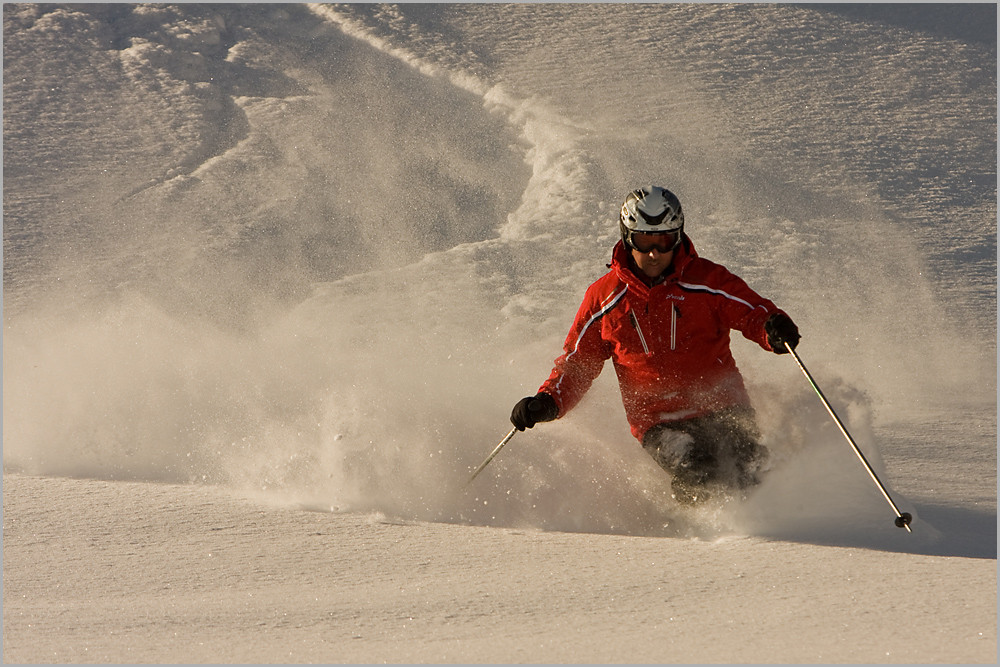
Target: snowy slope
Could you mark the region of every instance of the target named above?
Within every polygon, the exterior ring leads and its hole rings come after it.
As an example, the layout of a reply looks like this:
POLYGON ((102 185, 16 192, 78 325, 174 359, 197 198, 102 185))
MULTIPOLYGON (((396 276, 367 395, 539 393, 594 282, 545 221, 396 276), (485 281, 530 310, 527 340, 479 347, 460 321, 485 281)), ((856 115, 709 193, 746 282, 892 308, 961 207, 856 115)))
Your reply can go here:
MULTIPOLYGON (((423 620, 421 640, 380 655, 380 641, 346 642, 363 648, 330 656, 320 645, 288 658, 282 624, 248 654, 236 597, 185 609, 181 632, 222 624, 227 639, 176 657, 184 660, 503 661, 769 661, 988 661, 995 653, 996 456, 996 6, 786 5, 6 5, 4 9, 4 645, 10 660, 82 659, 80 638, 57 619, 27 625, 67 599, 33 564, 71 575, 86 563, 68 554, 104 525, 113 544, 143 524, 145 496, 205 517, 193 526, 163 516, 152 544, 137 537, 138 565, 126 568, 127 546, 89 555, 122 576, 122 590, 146 586, 141 570, 170 568, 177 558, 207 578, 182 600, 209 599, 216 579, 195 555, 216 542, 210 526, 261 524, 271 543, 259 557, 284 563, 264 585, 272 605, 314 587, 346 610, 380 600, 379 641, 393 632, 414 567, 444 559, 420 580, 435 609, 477 577, 476 563, 504 542, 514 576, 536 588, 562 563, 555 585, 590 592, 584 601, 547 589, 539 618, 558 618, 547 653, 524 653, 516 639, 532 633, 514 613, 531 604, 507 583, 495 604, 485 596, 461 611, 474 617, 455 635, 454 616, 442 610, 423 620), (545 379, 586 285, 606 269, 621 196, 647 182, 678 192, 700 253, 727 265, 793 315, 804 335, 799 352, 902 507, 915 515, 913 536, 892 527, 892 513, 791 360, 733 341, 778 467, 757 496, 741 508, 690 517, 670 501, 662 474, 630 437, 610 370, 570 417, 517 436, 469 490, 463 482, 507 431, 510 406, 545 379), (763 589, 726 588, 733 561, 760 563, 755 586, 794 586, 760 614, 777 635, 748 646, 746 626, 731 638, 705 641, 692 608, 675 655, 658 639, 647 652, 628 627, 647 612, 670 618, 674 596, 709 598, 707 621, 727 624, 735 596, 760 596, 763 589), (920 576, 917 641, 902 642, 876 621, 867 642, 793 645, 825 618, 799 608, 816 594, 846 624, 859 590, 891 606, 905 601, 869 576, 845 587, 852 561, 920 576), (332 584, 302 530, 327 534, 320 551, 347 560, 413 539, 423 561, 386 553, 375 590, 332 584), (670 596, 652 599, 647 567, 618 570, 606 554, 624 545, 635 560, 653 553, 706 566, 669 581, 670 596), (787 562, 828 575, 812 589, 781 575, 787 562), (498 611, 505 649, 471 641, 498 611), (619 590, 631 592, 597 620, 573 616, 619 590), (195 534, 172 555, 154 548, 191 529, 195 534), (932 623, 973 632, 953 646, 932 623), (970 609, 954 597, 974 589, 970 609), (57 499, 77 493, 74 511, 57 499)), ((173 660, 153 621, 132 656, 108 639, 101 660, 173 660)), ((102 577, 92 577, 70 599, 76 615, 96 596, 109 624, 121 627, 102 577)), ((255 566, 247 558, 220 566, 224 581, 244 581, 255 566)), ((227 549, 253 549, 260 532, 236 531, 227 549)), ((155 618, 164 601, 154 594, 140 603, 155 618)), ((312 602, 296 612, 322 614, 312 602)))

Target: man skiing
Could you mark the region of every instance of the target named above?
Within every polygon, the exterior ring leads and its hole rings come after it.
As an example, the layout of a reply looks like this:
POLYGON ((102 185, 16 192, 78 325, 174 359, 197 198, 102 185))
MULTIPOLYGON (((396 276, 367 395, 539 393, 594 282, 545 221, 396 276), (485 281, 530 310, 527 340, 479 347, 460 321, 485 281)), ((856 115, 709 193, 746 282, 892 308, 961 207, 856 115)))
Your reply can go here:
POLYGON ((563 416, 579 402, 610 357, 617 374, 625 412, 633 434, 656 462, 672 476, 672 489, 678 502, 691 503, 707 498, 706 484, 742 489, 758 484, 758 473, 768 454, 759 441, 755 417, 743 380, 730 351, 730 330, 739 330, 744 337, 777 354, 787 353, 785 341, 794 349, 801 337, 791 318, 723 266, 698 256, 685 230, 680 200, 667 189, 654 186, 631 191, 624 201, 620 215, 621 240, 614 246, 609 272, 590 285, 551 373, 536 394, 516 403, 510 420, 519 431, 563 416))

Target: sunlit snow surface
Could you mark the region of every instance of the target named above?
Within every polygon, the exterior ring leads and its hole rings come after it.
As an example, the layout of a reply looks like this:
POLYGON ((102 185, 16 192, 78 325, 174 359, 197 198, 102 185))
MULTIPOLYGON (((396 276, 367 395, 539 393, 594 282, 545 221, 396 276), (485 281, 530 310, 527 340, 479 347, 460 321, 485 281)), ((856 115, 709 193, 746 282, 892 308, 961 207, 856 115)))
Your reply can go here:
POLYGON ((546 378, 587 284, 607 270, 620 200, 633 187, 654 183, 674 189, 684 203, 688 232, 702 255, 725 264, 790 313, 804 335, 798 351, 903 509, 914 514, 918 550, 996 557, 996 44, 994 27, 976 20, 985 5, 935 21, 934 6, 908 15, 842 6, 738 5, 18 5, 4 4, 4 470, 38 475, 217 484, 286 504, 337 511, 371 511, 402 519, 577 531, 712 538, 732 533, 894 547, 893 514, 791 359, 733 341, 776 466, 746 504, 685 513, 669 499, 668 481, 630 436, 610 368, 570 416, 516 436, 469 489, 466 478, 507 432, 510 407, 546 378))

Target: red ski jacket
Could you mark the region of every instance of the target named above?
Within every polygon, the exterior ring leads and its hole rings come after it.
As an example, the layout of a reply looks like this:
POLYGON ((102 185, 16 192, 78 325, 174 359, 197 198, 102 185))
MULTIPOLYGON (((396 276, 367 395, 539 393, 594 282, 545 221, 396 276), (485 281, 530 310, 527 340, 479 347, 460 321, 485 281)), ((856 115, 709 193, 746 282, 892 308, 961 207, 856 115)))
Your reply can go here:
POLYGON ((722 266, 699 257, 686 234, 676 250, 671 273, 652 287, 630 268, 635 264, 620 240, 614 248, 610 271, 589 287, 564 344, 564 352, 557 360, 550 376, 539 390, 554 397, 562 417, 579 402, 610 357, 614 365, 632 434, 641 441, 646 431, 656 424, 698 417, 732 406, 749 406, 750 402, 742 378, 730 350, 730 330, 738 330, 746 338, 770 351, 763 323, 780 308, 756 293, 741 279, 722 266))

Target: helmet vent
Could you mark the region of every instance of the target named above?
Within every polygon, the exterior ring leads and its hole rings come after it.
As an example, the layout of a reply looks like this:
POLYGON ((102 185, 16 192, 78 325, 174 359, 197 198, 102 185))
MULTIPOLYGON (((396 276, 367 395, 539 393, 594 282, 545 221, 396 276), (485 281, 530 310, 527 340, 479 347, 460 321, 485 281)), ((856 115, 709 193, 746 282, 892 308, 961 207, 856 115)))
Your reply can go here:
POLYGON ((667 214, 670 213, 670 209, 668 208, 661 213, 657 215, 649 215, 642 213, 646 223, 651 226, 657 226, 664 222, 664 220, 667 214))

